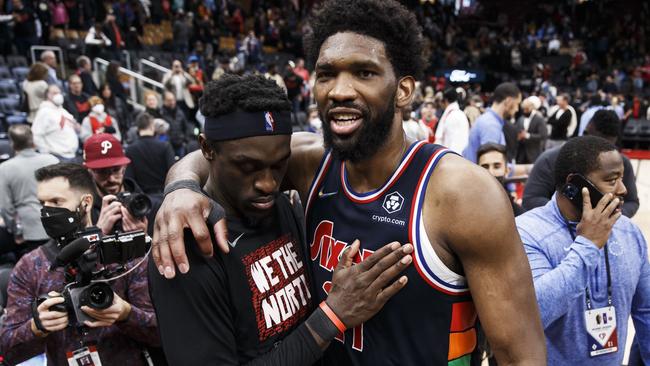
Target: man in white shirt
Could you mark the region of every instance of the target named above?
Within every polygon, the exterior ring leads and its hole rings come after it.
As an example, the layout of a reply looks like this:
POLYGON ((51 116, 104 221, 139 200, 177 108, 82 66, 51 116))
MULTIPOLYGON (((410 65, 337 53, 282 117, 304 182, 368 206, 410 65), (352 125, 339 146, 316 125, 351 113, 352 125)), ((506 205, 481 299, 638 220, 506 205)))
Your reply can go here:
POLYGON ((464 112, 460 109, 458 101, 458 95, 455 89, 448 89, 443 93, 442 106, 445 109, 436 128, 435 137, 436 143, 445 146, 461 155, 467 145, 469 137, 469 121, 464 112))
POLYGON ((47 90, 46 99, 39 108, 36 114, 32 127, 32 131, 34 135, 34 143, 41 153, 50 153, 63 160, 69 161, 75 158, 79 143, 77 134, 80 128, 80 124, 76 122, 71 114, 62 107, 64 98, 59 87, 55 85, 50 85, 47 90))

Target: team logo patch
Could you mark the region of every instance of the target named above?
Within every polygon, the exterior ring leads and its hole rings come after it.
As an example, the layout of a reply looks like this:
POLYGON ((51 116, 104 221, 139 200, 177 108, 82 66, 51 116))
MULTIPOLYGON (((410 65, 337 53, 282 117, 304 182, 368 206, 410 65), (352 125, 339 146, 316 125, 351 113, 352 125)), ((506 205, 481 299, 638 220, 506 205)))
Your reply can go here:
POLYGON ((271 112, 266 112, 264 118, 265 116, 265 127, 267 132, 272 132, 274 131, 275 123, 272 115, 271 112))
POLYGON ((101 154, 103 155, 107 154, 108 150, 110 150, 113 146, 111 142, 107 140, 101 142, 101 149, 102 147, 101 154))
POLYGON ((399 192, 395 191, 385 196, 382 206, 387 213, 392 214, 401 210, 404 202, 404 198, 399 192))

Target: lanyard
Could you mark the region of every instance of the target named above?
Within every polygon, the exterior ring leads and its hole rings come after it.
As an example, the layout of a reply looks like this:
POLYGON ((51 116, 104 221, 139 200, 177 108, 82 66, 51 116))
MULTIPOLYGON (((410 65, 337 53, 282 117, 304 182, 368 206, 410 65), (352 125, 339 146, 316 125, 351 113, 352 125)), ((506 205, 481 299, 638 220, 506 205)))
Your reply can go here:
MULTIPOLYGON (((607 244, 605 244, 604 248, 605 262, 607 278, 607 285, 608 305, 612 307, 612 291, 611 276, 607 244)), ((588 285, 585 289, 586 299, 586 305, 588 310, 592 309, 591 297, 588 285)), ((577 237, 572 229, 572 228, 568 222, 566 222, 567 228, 574 242, 577 237)))

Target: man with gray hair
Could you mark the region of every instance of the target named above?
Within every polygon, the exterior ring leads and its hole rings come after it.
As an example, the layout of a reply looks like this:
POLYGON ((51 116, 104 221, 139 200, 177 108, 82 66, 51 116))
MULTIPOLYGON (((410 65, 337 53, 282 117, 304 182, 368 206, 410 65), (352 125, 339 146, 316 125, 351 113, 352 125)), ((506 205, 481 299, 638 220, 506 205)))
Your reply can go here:
POLYGON ((58 66, 56 57, 53 51, 48 50, 41 53, 40 58, 41 62, 47 65, 48 69, 48 79, 46 80, 49 85, 54 84, 60 87, 62 86, 61 82, 57 76, 56 69, 58 66))
POLYGON ((21 124, 10 126, 8 133, 11 145, 15 153, 14 157, 0 165, 0 213, 6 224, 5 230, 13 237, 13 242, 7 243, 0 246, 0 254, 14 252, 19 257, 24 254, 47 241, 48 237, 44 230, 40 220, 40 204, 36 195, 36 183, 34 172, 38 169, 45 166, 58 163, 58 159, 50 154, 35 152, 32 132, 30 126, 21 124))
POLYGON ((544 150, 548 133, 546 125, 546 120, 538 110, 541 105, 540 99, 536 96, 530 96, 523 101, 521 105, 522 109, 522 115, 517 119, 516 126, 519 132, 517 137, 519 141, 517 155, 517 163, 522 164, 533 164, 537 158, 544 150))
POLYGON ((76 59, 77 69, 75 73, 81 78, 82 84, 82 92, 92 96, 93 95, 99 95, 98 90, 92 76, 92 64, 90 59, 86 56, 82 55, 76 59))

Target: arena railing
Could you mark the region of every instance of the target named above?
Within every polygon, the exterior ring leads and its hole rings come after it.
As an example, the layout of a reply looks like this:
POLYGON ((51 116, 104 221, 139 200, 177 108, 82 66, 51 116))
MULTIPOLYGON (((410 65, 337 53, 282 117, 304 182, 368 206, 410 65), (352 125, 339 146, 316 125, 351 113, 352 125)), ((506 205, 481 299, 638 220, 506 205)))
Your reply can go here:
POLYGON ((144 67, 148 67, 160 72, 164 74, 163 75, 171 71, 171 69, 169 69, 153 62, 146 59, 141 58, 138 62, 138 69, 141 74, 144 74, 144 67))
POLYGON ((60 47, 54 46, 35 45, 30 48, 31 60, 31 64, 37 63, 36 55, 36 51, 45 51, 49 50, 53 51, 59 55, 57 62, 61 73, 61 80, 66 80, 65 62, 64 57, 63 51, 60 47))
MULTIPOLYGON (((130 96, 133 103, 138 104, 142 100, 143 94, 143 88, 145 85, 150 87, 151 89, 158 90, 162 93, 164 90, 164 85, 161 83, 138 73, 123 67, 119 67, 119 72, 130 77, 130 96)), ((104 76, 105 70, 111 62, 101 58, 95 58, 93 61, 94 71, 97 75, 96 80, 104 80, 104 77, 99 78, 100 65, 104 76)))

